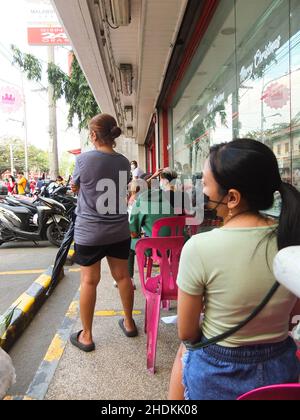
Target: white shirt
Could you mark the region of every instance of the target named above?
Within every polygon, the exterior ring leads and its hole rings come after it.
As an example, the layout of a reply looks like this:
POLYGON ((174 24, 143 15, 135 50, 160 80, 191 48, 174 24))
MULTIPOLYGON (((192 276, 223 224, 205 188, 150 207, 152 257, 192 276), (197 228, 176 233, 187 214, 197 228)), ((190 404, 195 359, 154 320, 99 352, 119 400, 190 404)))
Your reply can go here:
POLYGON ((137 167, 136 169, 132 171, 132 174, 133 178, 140 178, 144 173, 144 172, 141 168, 137 167))

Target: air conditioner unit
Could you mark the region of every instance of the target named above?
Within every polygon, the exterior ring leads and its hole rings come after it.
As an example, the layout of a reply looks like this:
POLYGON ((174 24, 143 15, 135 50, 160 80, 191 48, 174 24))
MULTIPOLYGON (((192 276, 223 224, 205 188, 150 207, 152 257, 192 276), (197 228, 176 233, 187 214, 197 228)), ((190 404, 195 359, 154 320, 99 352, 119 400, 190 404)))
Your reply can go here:
POLYGON ((125 109, 124 107, 126 121, 131 122, 133 121, 133 107, 131 106, 125 106, 125 109))
POLYGON ((119 71, 120 71, 120 75, 121 89, 124 96, 131 96, 133 92, 133 69, 131 64, 120 64, 119 71))
POLYGON ((112 20, 115 26, 127 26, 130 24, 131 20, 131 0, 110 0, 110 4, 112 20))
POLYGON ((134 133, 133 128, 132 126, 128 126, 127 129, 127 137, 132 138, 133 136, 133 131, 134 133))

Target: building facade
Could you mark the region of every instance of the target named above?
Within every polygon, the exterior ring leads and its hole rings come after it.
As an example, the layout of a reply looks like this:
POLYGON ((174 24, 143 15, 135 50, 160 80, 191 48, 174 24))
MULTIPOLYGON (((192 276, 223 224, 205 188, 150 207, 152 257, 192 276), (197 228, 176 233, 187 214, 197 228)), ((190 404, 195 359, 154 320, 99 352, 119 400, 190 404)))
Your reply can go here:
MULTIPOLYGON (((190 21, 182 22, 191 31, 184 35, 189 39, 180 58, 181 63, 175 72, 172 68, 173 77, 165 82, 164 91, 158 102, 160 159, 156 166, 170 165, 180 172, 193 174, 201 172, 211 145, 229 141, 235 138, 254 138, 267 144, 277 156, 283 180, 291 182, 300 189, 300 4, 299 0, 224 0, 218 1, 206 0, 198 10, 198 15, 189 17, 190 21)), ((153 147, 153 141, 148 144, 148 157, 153 147)), ((193 5, 191 1, 186 10, 193 5)))
POLYGON ((52 0, 92 89, 102 112, 114 115, 124 132, 120 150, 135 160, 149 173, 161 167, 171 166, 179 172, 189 175, 200 173, 211 145, 229 141, 235 138, 253 138, 268 145, 277 156, 282 177, 300 188, 300 140, 299 131, 300 107, 300 1, 295 0, 125 0, 52 0), (118 11, 118 16, 110 15, 113 9, 118 11), (114 18, 118 25, 113 25, 114 18))

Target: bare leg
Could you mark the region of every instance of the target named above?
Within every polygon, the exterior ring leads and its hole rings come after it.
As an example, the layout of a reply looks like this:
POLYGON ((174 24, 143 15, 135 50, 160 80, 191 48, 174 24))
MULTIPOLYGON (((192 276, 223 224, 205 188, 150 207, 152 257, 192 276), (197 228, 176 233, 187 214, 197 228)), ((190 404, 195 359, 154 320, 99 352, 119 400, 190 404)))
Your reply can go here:
POLYGON ((109 264, 112 276, 117 283, 123 307, 125 314, 124 321, 124 325, 127 331, 130 332, 136 329, 132 316, 133 307, 134 303, 134 291, 131 279, 129 275, 128 266, 128 261, 126 260, 118 259, 110 257, 107 257, 108 264, 109 264))
POLYGON ((183 370, 182 361, 182 357, 185 351, 185 347, 182 343, 177 353, 174 363, 171 375, 170 382, 168 397, 168 400, 184 400, 184 387, 182 383, 183 370))
POLYGON ((93 320, 96 301, 96 292, 97 286, 100 281, 100 272, 101 264, 102 263, 98 262, 93 265, 89 267, 81 267, 81 281, 80 304, 80 314, 83 327, 83 331, 78 339, 81 343, 87 345, 93 343, 92 330, 92 326, 93 320))

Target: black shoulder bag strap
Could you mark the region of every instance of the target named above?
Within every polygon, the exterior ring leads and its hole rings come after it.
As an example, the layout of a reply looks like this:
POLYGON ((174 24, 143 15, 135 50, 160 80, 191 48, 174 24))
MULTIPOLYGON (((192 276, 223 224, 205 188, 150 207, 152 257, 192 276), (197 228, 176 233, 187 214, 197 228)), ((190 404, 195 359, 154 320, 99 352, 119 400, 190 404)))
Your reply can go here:
POLYGON ((235 333, 246 325, 251 321, 258 315, 271 299, 275 293, 278 289, 280 285, 278 282, 276 282, 261 303, 254 310, 249 317, 236 326, 232 328, 226 332, 210 339, 206 341, 193 344, 187 341, 184 342, 184 344, 188 350, 196 350, 210 346, 224 340, 235 333))

